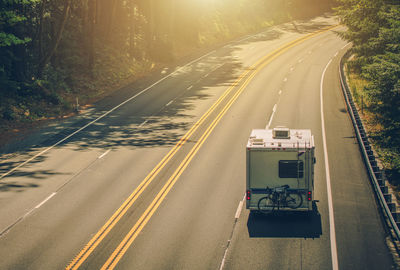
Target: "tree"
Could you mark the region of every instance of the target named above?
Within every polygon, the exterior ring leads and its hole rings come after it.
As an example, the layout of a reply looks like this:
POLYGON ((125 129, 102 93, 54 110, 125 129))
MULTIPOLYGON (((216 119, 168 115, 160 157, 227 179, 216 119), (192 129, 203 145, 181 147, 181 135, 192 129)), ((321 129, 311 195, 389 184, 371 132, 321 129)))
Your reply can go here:
POLYGON ((59 20, 59 24, 56 32, 55 32, 48 50, 48 53, 43 56, 39 61, 38 70, 38 78, 41 78, 43 74, 43 71, 45 67, 53 56, 59 44, 62 37, 66 22, 68 17, 71 4, 71 0, 64 0, 64 2, 62 14, 59 20))
POLYGON ((400 5, 394 1, 386 0, 340 0, 342 5, 337 9, 339 15, 348 29, 342 36, 353 43, 353 50, 356 59, 350 62, 353 67, 355 67, 354 71, 367 81, 367 85, 364 90, 369 100, 369 108, 382 128, 382 130, 377 137, 377 143, 383 148, 384 158, 387 162, 386 168, 388 173, 393 176, 391 180, 396 181, 396 177, 400 176, 400 63, 400 5))

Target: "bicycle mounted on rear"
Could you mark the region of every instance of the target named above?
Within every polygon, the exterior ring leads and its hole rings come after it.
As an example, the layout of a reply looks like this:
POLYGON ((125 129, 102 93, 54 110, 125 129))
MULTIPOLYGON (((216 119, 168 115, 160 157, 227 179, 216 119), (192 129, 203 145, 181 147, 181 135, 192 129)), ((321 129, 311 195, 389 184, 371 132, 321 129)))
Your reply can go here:
POLYGON ((278 211, 282 208, 288 208, 295 209, 300 207, 303 202, 303 198, 300 192, 296 190, 291 190, 287 184, 282 186, 273 188, 266 187, 266 192, 267 196, 260 198, 257 205, 258 209, 261 213, 268 214, 273 212, 278 211))

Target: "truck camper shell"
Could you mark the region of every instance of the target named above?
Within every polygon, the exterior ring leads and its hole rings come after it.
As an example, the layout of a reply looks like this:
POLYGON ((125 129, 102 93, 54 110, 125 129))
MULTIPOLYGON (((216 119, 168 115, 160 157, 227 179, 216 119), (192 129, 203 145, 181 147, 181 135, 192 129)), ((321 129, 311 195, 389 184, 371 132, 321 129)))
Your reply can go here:
POLYGON ((314 138, 309 129, 292 129, 279 127, 272 129, 254 129, 251 133, 246 148, 246 208, 252 210, 259 210, 258 201, 269 194, 267 188, 277 188, 285 185, 289 186, 289 191, 301 194, 302 202, 300 206, 295 209, 288 207, 283 207, 278 210, 283 211, 311 211, 313 208, 313 200, 315 149, 314 138))

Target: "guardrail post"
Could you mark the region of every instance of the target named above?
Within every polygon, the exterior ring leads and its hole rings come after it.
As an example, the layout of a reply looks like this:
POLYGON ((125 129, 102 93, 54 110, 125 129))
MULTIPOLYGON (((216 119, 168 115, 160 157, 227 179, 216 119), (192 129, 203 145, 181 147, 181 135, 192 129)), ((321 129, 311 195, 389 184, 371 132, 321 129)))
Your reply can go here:
POLYGON ((389 203, 388 201, 387 204, 392 214, 396 211, 396 207, 395 203, 391 202, 389 203))
POLYGON ((398 211, 394 212, 393 211, 392 215, 394 219, 396 222, 397 226, 399 226, 400 224, 400 212, 396 212, 398 211))
POLYGON ((375 172, 375 176, 380 187, 385 186, 385 180, 383 179, 383 175, 381 171, 377 171, 379 172, 375 172))
POLYGON ((383 195, 385 196, 384 197, 387 203, 392 203, 392 195, 388 193, 387 193, 383 195))
POLYGON ((384 194, 388 193, 388 186, 387 186, 384 184, 380 186, 381 192, 384 194))
POLYGON ((372 167, 377 167, 377 163, 375 159, 371 159, 373 160, 369 159, 370 163, 372 167))

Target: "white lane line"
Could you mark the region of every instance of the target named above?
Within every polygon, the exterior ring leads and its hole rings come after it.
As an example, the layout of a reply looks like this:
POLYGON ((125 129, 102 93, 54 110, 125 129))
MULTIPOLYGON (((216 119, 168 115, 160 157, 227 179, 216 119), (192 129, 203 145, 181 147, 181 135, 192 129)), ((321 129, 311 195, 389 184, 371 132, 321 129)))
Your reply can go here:
POLYGON ((144 122, 139 125, 139 127, 141 127, 147 123, 148 121, 149 120, 145 120, 144 122))
POLYGON ((166 106, 168 106, 172 104, 173 102, 173 100, 172 100, 165 105, 166 106))
POLYGON ((208 72, 206 76, 209 76, 210 75, 218 69, 224 65, 225 64, 221 64, 219 65, 218 65, 212 69, 212 70, 208 72))
POLYGON ((193 88, 193 85, 192 85, 188 87, 187 90, 189 90, 193 88))
MULTIPOLYGON (((216 50, 214 50, 198 58, 193 60, 185 65, 180 69, 182 69, 202 59, 203 58, 204 58, 216 52, 216 50)), ((169 76, 170 76, 174 73, 178 71, 179 69, 175 71, 168 75, 169 76)))
POLYGON ((266 129, 270 129, 269 128, 271 124, 275 113, 277 109, 277 104, 275 104, 273 108, 271 116, 268 123, 266 127, 266 129))
POLYGON ((97 158, 100 159, 101 159, 108 154, 111 150, 110 148, 109 150, 108 150, 104 153, 97 158))
POLYGON ((282 90, 279 90, 278 95, 281 95, 282 94, 282 90))
POLYGON ((283 80, 283 82, 287 82, 287 78, 285 77, 283 80))
POLYGON ((299 58, 298 63, 300 63, 304 60, 302 59, 300 59, 299 58))
POLYGON ((227 248, 224 253, 224 255, 220 266, 219 270, 221 270, 225 267, 224 266, 226 260, 228 249, 229 248, 227 248))
POLYGON ((243 198, 241 201, 240 200, 235 216, 236 221, 238 219, 239 219, 243 206, 245 198, 245 194, 243 198))
POLYGON ((44 200, 35 207, 35 209, 38 209, 39 208, 48 201, 54 196, 58 193, 54 192, 50 195, 44 200))
POLYGON ((342 50, 350 44, 352 42, 350 42, 346 44, 340 49, 342 50))
POLYGON ((257 35, 255 35, 253 36, 246 36, 246 37, 242 39, 237 41, 237 43, 239 43, 251 38, 255 36, 257 35))
POLYGON ((334 55, 335 58, 338 54, 338 53, 337 51, 334 55))
POLYGON ((244 194, 243 198, 239 203, 237 210, 236 210, 234 223, 231 234, 226 247, 223 258, 220 265, 219 270, 222 270, 224 267, 228 252, 233 237, 234 231, 236 227, 237 222, 240 216, 245 199, 246 194, 244 194))
POLYGON ((27 217, 37 209, 38 209, 53 197, 58 193, 56 192, 54 192, 50 195, 40 203, 38 205, 31 209, 26 213, 22 216, 18 218, 15 222, 11 224, 7 227, 4 230, 0 231, 0 237, 1 237, 6 234, 17 224, 27 217))
POLYGON ((12 173, 23 166, 40 156, 62 143, 81 131, 98 121, 117 109, 139 96, 146 92, 155 86, 173 75, 188 66, 216 52, 216 50, 214 50, 198 58, 193 60, 187 64, 164 77, 154 83, 126 100, 100 116, 72 133, 56 143, 37 154, 10 170, 1 175, 0 178, 1 179, 12 173))
POLYGON ((334 218, 333 205, 330 175, 329 164, 327 148, 326 137, 325 125, 323 105, 323 85, 325 73, 328 67, 332 61, 331 58, 323 71, 320 83, 320 97, 321 119, 322 133, 323 141, 324 155, 326 174, 327 189, 328 205, 329 212, 330 234, 331 249, 332 265, 332 269, 337 270, 339 269, 338 265, 337 248, 335 230, 334 218))

